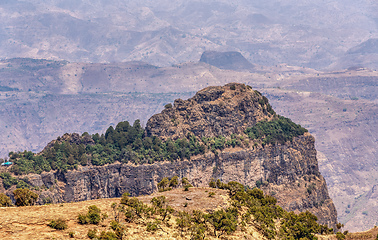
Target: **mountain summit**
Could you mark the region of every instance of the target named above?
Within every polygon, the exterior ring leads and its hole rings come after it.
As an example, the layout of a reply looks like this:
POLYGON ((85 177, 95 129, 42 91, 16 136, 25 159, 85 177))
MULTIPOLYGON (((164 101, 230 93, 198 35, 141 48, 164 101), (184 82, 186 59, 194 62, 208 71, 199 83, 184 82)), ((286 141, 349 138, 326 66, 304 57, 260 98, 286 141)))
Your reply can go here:
POLYGON ((337 214, 332 201, 329 196, 325 181, 319 171, 314 144, 315 140, 305 129, 286 118, 276 114, 269 104, 268 99, 250 87, 243 84, 231 83, 224 86, 205 88, 187 100, 178 99, 173 104, 167 104, 162 112, 151 117, 144 130, 137 120, 132 126, 127 122, 119 122, 115 128, 109 127, 105 134, 67 134, 49 143, 41 153, 24 152, 10 153, 10 159, 14 164, 10 171, 19 176, 17 180, 8 175, 7 179, 12 179, 7 186, 9 196, 18 185, 28 185, 38 190, 40 205, 45 202, 80 201, 99 198, 120 197, 125 191, 135 196, 149 194, 158 190, 158 184, 162 179, 176 176, 187 179, 194 187, 206 187, 212 179, 226 182, 237 181, 250 188, 257 187, 278 199, 278 204, 288 211, 310 211, 318 217, 320 223, 335 227, 337 220, 337 214))

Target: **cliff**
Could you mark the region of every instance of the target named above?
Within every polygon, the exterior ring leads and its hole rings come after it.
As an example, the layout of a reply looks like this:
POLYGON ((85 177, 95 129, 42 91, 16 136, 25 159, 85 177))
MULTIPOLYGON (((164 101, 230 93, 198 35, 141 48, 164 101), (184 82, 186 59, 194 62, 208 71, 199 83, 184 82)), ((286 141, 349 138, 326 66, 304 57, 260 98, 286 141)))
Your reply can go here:
MULTIPOLYGON (((334 227, 337 221, 337 214, 333 203, 328 194, 326 183, 319 171, 314 144, 315 140, 309 133, 300 134, 288 141, 278 141, 274 144, 266 143, 260 139, 249 139, 245 134, 246 129, 260 122, 268 122, 278 118, 266 99, 258 92, 245 85, 232 83, 221 87, 209 87, 197 93, 193 98, 186 100, 176 100, 173 106, 167 104, 166 109, 150 118, 145 129, 145 136, 156 136, 164 140, 181 138, 193 133, 196 138, 221 136, 228 137, 237 134, 242 142, 238 147, 228 147, 195 155, 189 159, 170 161, 164 161, 140 165, 116 162, 102 166, 80 166, 75 170, 66 171, 45 172, 39 175, 29 175, 29 183, 33 186, 50 190, 41 191, 39 203, 49 202, 78 201, 100 198, 119 197, 126 191, 134 195, 140 195, 149 194, 157 190, 157 183, 164 177, 186 177, 195 186, 200 187, 207 186, 211 178, 223 180, 223 182, 236 181, 251 187, 258 186, 278 199, 278 203, 286 210, 295 211, 303 211, 308 210, 317 215, 321 223, 334 227)), ((61 139, 67 139, 73 144, 83 142, 78 135, 66 135, 61 139)), ((87 144, 93 144, 91 140, 86 139, 87 144)), ((53 149, 55 141, 48 145, 53 149)), ((90 137, 86 134, 83 138, 90 137)))

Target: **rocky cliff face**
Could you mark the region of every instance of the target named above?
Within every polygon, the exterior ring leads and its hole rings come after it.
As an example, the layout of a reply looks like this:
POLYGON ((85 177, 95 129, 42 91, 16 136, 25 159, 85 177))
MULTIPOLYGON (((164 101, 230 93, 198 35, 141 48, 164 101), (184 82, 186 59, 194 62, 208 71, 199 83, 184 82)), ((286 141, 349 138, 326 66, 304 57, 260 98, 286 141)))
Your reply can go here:
POLYGON ((267 99, 258 92, 253 90, 243 84, 230 83, 222 87, 208 87, 196 93, 195 96, 185 101, 180 99, 175 100, 173 106, 169 105, 162 112, 151 117, 148 121, 146 127, 146 131, 147 135, 156 135, 163 139, 171 138, 174 139, 185 137, 189 132, 199 137, 212 137, 220 135, 225 136, 229 136, 232 134, 242 134, 246 128, 252 126, 258 122, 264 120, 271 120, 275 114, 269 104, 267 99))
MULTIPOLYGON (((194 186, 202 187, 207 186, 211 178, 220 179, 224 182, 237 181, 251 187, 258 185, 266 192, 276 197, 283 208, 293 211, 303 211, 308 210, 317 215, 321 223, 334 227, 337 221, 337 214, 332 201, 329 196, 326 184, 319 171, 314 144, 315 140, 308 132, 282 144, 278 143, 265 145, 246 140, 242 147, 227 148, 217 152, 208 152, 202 155, 197 155, 189 160, 140 165, 135 165, 118 163, 102 166, 80 166, 77 170, 69 171, 64 173, 52 172, 29 176, 30 183, 35 186, 49 188, 48 192, 43 190, 39 200, 41 204, 48 199, 54 202, 69 201, 79 201, 100 198, 119 197, 126 191, 134 195, 149 194, 157 190, 157 183, 164 177, 187 177, 194 186)), ((186 100, 176 100, 173 106, 169 106, 159 114, 153 116, 148 122, 146 128, 146 135, 156 135, 163 139, 171 138, 175 139, 185 136, 189 133, 199 137, 204 136, 208 137, 220 135, 243 134, 244 130, 260 121, 277 118, 267 101, 261 94, 242 84, 229 84, 223 87, 209 87, 197 93, 193 98, 186 100)))

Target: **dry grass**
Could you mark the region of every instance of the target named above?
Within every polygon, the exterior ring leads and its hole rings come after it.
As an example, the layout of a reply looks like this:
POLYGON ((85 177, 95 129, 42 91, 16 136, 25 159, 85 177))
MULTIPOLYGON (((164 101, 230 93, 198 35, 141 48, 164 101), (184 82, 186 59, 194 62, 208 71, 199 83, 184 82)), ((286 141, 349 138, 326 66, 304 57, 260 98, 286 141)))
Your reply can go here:
MULTIPOLYGON (((88 239, 87 234, 88 230, 95 228, 100 232, 109 230, 109 224, 114 216, 110 205, 114 202, 119 203, 120 198, 114 198, 112 199, 102 199, 70 203, 45 205, 41 206, 0 208, 0 239, 69 239, 69 232, 74 232, 74 239, 88 239), (77 218, 78 213, 86 213, 90 205, 96 205, 105 213, 110 217, 98 225, 78 225, 77 218), (50 220, 60 218, 67 220, 68 228, 62 231, 53 229, 47 226, 50 220)), ((176 210, 191 212, 192 210, 197 209, 210 212, 218 208, 227 206, 228 195, 226 191, 217 189, 205 188, 190 188, 189 192, 182 189, 176 189, 167 192, 155 193, 151 195, 138 197, 144 202, 148 204, 154 196, 166 196, 169 204, 176 210), (208 192, 214 192, 215 196, 211 199, 208 192), (188 203, 186 208, 184 203, 188 203)), ((160 230, 155 233, 150 233, 146 231, 146 225, 126 224, 127 228, 127 239, 181 239, 177 230, 173 228, 164 227, 164 232, 160 230)), ((261 235, 251 228, 244 232, 239 231, 228 238, 230 239, 261 239, 261 235)), ((169 221, 172 226, 175 222, 175 216, 169 221)))
MULTIPOLYGON (((22 207, 0 208, 0 239, 69 239, 69 232, 74 232, 74 239, 89 239, 87 236, 88 229, 96 228, 98 232, 111 230, 109 228, 110 221, 114 218, 111 206, 113 202, 119 203, 120 198, 113 198, 111 199, 102 199, 71 203, 45 205, 41 206, 22 207), (105 213, 110 217, 98 225, 80 225, 77 221, 77 217, 78 213, 86 213, 90 205, 96 205, 105 213), (47 226, 50 220, 60 218, 67 220, 68 228, 62 231, 53 229, 47 226)), ((175 189, 170 191, 155 193, 151 195, 137 197, 145 203, 149 203, 153 197, 162 195, 166 196, 169 205, 178 211, 185 211, 190 212, 196 209, 209 212, 227 206, 228 196, 227 191, 223 190, 208 188, 190 188, 189 192, 182 189, 175 189), (208 192, 214 192, 215 194, 211 199, 208 192), (186 207, 183 206, 187 203, 186 207)), ((181 238, 178 230, 173 227, 163 227, 164 231, 159 230, 154 233, 146 232, 146 226, 142 224, 135 224, 125 223, 127 228, 126 239, 189 239, 188 236, 181 238)), ((240 229, 233 234, 227 237, 227 239, 264 239, 260 233, 252 226, 242 231, 240 229)), ((366 232, 348 234, 347 239, 361 239, 374 240, 378 232, 378 227, 366 232)), ((332 236, 319 236, 319 239, 328 240, 337 240, 333 234, 332 236)), ((173 216, 169 223, 173 226, 175 225, 175 217, 173 216)), ((213 239, 209 235, 206 239, 213 239)))

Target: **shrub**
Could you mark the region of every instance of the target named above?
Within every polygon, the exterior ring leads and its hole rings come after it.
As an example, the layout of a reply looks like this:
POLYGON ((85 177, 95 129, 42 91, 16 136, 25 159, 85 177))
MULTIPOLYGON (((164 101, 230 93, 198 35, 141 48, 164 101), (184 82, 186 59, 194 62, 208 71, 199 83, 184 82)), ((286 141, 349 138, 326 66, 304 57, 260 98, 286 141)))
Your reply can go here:
POLYGON ((169 182, 168 178, 164 177, 158 184, 157 186, 158 186, 159 191, 165 191, 165 188, 168 186, 169 182))
POLYGON ((111 220, 110 226, 111 228, 115 233, 118 238, 119 239, 123 239, 124 234, 125 236, 126 227, 118 222, 113 220, 112 222, 111 220))
POLYGON ((212 198, 216 195, 215 194, 214 192, 209 192, 208 197, 212 198))
POLYGON ((68 226, 67 225, 66 220, 64 220, 60 218, 56 219, 58 220, 51 220, 49 224, 48 225, 49 227, 59 230, 63 230, 67 229, 68 226))
POLYGON ((170 103, 169 103, 164 106, 166 110, 167 109, 172 108, 172 104, 170 103))
POLYGON ((147 225, 146 230, 149 232, 156 232, 158 229, 158 222, 154 221, 156 222, 148 222, 147 225))
POLYGON ((340 232, 337 232, 336 235, 337 240, 342 240, 346 238, 344 234, 340 232))
POLYGON ((34 193, 35 192, 28 190, 30 189, 24 188, 26 189, 17 189, 13 191, 14 197, 16 201, 16 206, 30 206, 34 205, 38 197, 38 194, 34 193))
POLYGON ((95 229, 89 229, 87 235, 90 239, 98 238, 97 237, 97 229, 93 228, 95 229))
POLYGON ((186 184, 188 185, 184 185, 184 191, 189 191, 189 188, 194 186, 190 185, 192 184, 186 184))
POLYGON ((97 238, 100 240, 117 240, 119 239, 115 233, 111 231, 103 231, 99 234, 101 235, 97 238))
POLYGON ((79 223, 82 224, 97 224, 107 218, 107 215, 105 214, 101 215, 101 211, 96 205, 92 205, 88 207, 88 210, 87 214, 83 214, 79 213, 78 218, 77 217, 79 223))
POLYGON ((102 221, 101 216, 101 211, 96 205, 93 205, 88 207, 88 210, 89 208, 87 215, 88 218, 90 223, 93 224, 97 224, 102 221))
POLYGON ((169 186, 173 188, 177 186, 179 182, 178 181, 178 176, 174 176, 174 178, 173 176, 169 183, 169 186))
POLYGON ((214 188, 216 188, 217 187, 216 183, 213 178, 212 178, 210 182, 209 183, 209 187, 214 188))
POLYGON ((9 197, 5 194, 4 193, 0 193, 0 207, 9 207, 13 205, 11 200, 10 197, 9 197))
POLYGON ((89 222, 89 220, 86 214, 83 214, 79 213, 78 218, 78 223, 81 224, 88 224, 89 222))
POLYGON ((69 231, 69 236, 70 238, 74 238, 75 233, 71 231, 70 233, 69 231))

